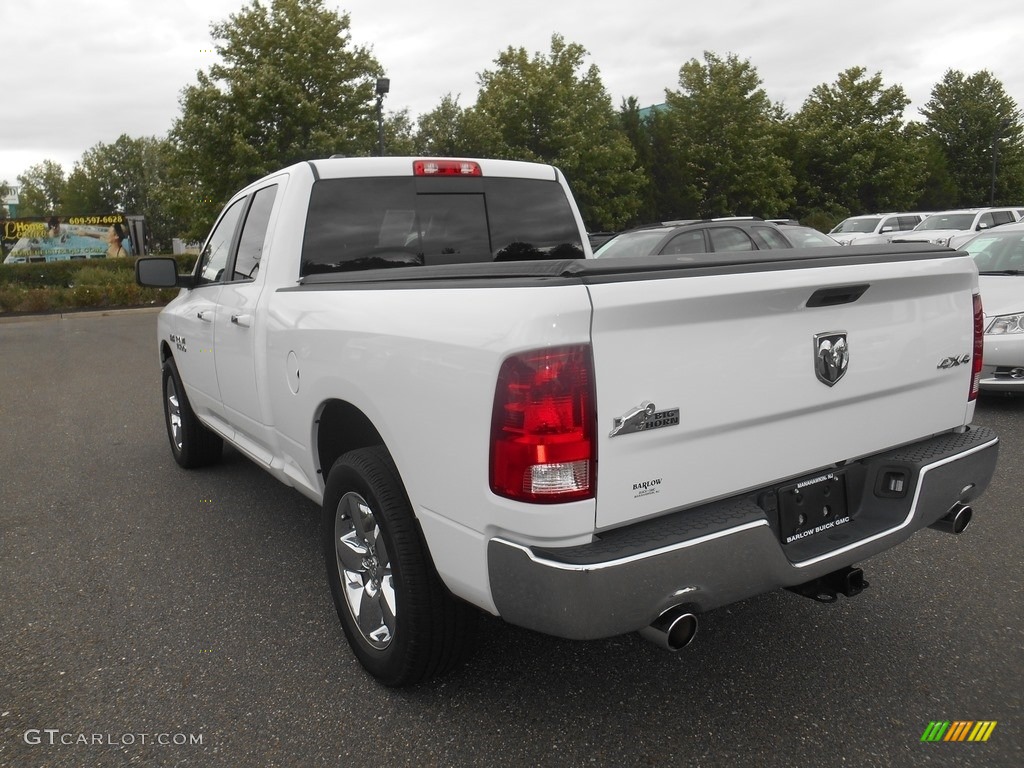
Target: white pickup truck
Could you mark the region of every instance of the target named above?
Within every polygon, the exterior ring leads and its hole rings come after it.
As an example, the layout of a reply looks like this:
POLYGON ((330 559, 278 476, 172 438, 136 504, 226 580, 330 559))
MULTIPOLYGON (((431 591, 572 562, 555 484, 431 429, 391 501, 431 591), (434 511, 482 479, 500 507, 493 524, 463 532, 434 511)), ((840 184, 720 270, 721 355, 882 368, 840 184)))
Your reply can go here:
POLYGON ((974 262, 962 253, 924 244, 593 260, 581 218, 563 176, 554 167, 510 161, 362 158, 307 161, 267 176, 234 195, 218 219, 191 275, 179 275, 170 258, 139 259, 139 284, 183 289, 159 316, 157 337, 167 429, 174 458, 185 468, 215 462, 226 441, 276 477, 323 506, 322 541, 331 592, 347 638, 364 667, 388 686, 423 681, 452 667, 469 651, 477 608, 527 628, 565 638, 592 639, 636 631, 674 651, 691 641, 701 613, 767 591, 786 587, 824 600, 858 593, 865 584, 856 563, 899 543, 926 526, 961 533, 995 468, 999 440, 991 430, 971 426, 981 367, 982 314, 974 262))

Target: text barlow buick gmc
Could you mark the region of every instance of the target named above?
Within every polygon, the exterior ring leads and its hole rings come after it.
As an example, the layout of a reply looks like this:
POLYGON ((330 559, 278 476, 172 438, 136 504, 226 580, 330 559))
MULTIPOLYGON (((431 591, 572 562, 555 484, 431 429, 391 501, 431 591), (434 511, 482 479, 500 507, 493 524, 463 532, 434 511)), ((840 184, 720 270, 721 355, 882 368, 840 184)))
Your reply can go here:
POLYGON ((989 429, 971 427, 981 362, 982 314, 974 263, 963 254, 925 244, 593 260, 579 212, 558 169, 511 161, 362 158, 305 161, 268 176, 234 195, 215 223, 192 274, 178 276, 172 259, 139 259, 136 278, 144 285, 182 287, 157 320, 164 409, 173 456, 185 468, 217 461, 224 440, 323 507, 323 546, 331 592, 347 638, 364 667, 389 686, 424 680, 453 666, 468 650, 476 607, 523 627, 566 638, 600 638, 638 630, 672 650, 690 642, 702 612, 783 586, 814 595, 855 594, 864 584, 855 564, 930 526, 960 533, 995 469, 998 440, 989 429))

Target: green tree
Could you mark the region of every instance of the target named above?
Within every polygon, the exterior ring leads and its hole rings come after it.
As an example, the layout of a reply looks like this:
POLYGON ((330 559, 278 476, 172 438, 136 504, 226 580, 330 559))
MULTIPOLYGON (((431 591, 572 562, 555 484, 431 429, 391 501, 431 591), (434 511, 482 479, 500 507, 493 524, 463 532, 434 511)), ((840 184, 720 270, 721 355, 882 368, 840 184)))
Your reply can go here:
POLYGON ((984 70, 969 76, 958 70, 949 70, 932 90, 930 99, 921 111, 926 120, 926 131, 940 147, 957 190, 957 204, 961 206, 987 205, 992 197, 992 174, 995 160, 996 179, 994 201, 998 205, 1019 203, 1024 181, 1024 143, 1022 137, 1021 113, 1015 101, 1007 95, 1002 84, 991 72, 984 70))
POLYGON ((378 146, 374 83, 383 70, 367 49, 352 45, 349 16, 326 9, 322 0, 253 0, 251 5, 210 27, 220 61, 197 75, 197 83, 183 90, 180 114, 169 135, 177 150, 175 187, 191 199, 179 201, 179 207, 195 215, 195 230, 204 231, 220 206, 234 191, 264 174, 299 161, 333 154, 368 155, 378 146))
POLYGON ((173 150, 168 140, 154 137, 134 138, 122 135, 112 144, 99 143, 85 152, 70 174, 67 184, 65 211, 84 214, 117 211, 127 214, 145 216, 148 235, 155 249, 168 251, 172 240, 187 226, 172 214, 168 190, 173 150))
POLYGON ((416 142, 415 133, 407 108, 387 114, 384 118, 384 154, 392 156, 407 156, 416 154, 416 142))
POLYGON ((711 217, 729 215, 753 215, 774 216, 789 209, 794 182, 788 161, 782 154, 781 109, 771 103, 754 66, 730 53, 725 59, 706 51, 702 61, 694 59, 682 65, 679 75, 679 91, 667 90, 663 129, 669 137, 657 160, 658 167, 669 169, 677 178, 672 191, 678 206, 671 217, 711 217))
POLYGON ((431 155, 441 157, 449 157, 467 154, 465 146, 464 131, 465 110, 458 105, 458 96, 454 97, 449 92, 442 99, 439 105, 431 111, 419 117, 415 137, 415 153, 421 155, 431 155))
POLYGON ((39 216, 62 215, 67 183, 62 165, 50 160, 44 160, 42 163, 32 166, 17 178, 21 186, 20 193, 19 216, 39 216))
POLYGON ((621 128, 596 66, 583 67, 587 52, 580 44, 568 43, 557 34, 552 36, 550 53, 529 56, 524 48, 507 48, 495 61, 495 68, 478 75, 480 89, 475 106, 462 115, 462 144, 466 154, 547 162, 561 168, 569 182, 586 223, 590 228, 615 229, 636 215, 645 176, 636 165, 636 155, 621 128))
POLYGON ((853 67, 840 73, 835 83, 817 85, 792 120, 796 134, 794 166, 798 175, 798 194, 803 214, 822 211, 841 217, 854 214, 911 208, 922 194, 925 175, 923 150, 904 124, 903 113, 909 102, 901 86, 883 87, 881 73, 868 76, 864 67, 853 67))
POLYGON ((922 184, 921 195, 911 209, 923 211, 940 211, 956 208, 958 204, 957 187, 949 168, 942 146, 936 137, 928 132, 924 124, 920 122, 911 122, 906 129, 917 145, 917 149, 924 161, 925 173, 922 184))
POLYGON ((624 99, 619 111, 619 118, 622 130, 632 146, 637 159, 637 166, 644 174, 647 180, 639 195, 640 203, 635 218, 630 224, 651 222, 660 218, 658 211, 658 185, 652 182, 658 172, 656 166, 655 143, 651 124, 654 110, 650 109, 650 116, 646 116, 635 97, 624 99))
POLYGON ((158 139, 133 139, 123 133, 113 144, 99 143, 85 152, 68 177, 66 208, 82 214, 116 211, 132 214, 144 213, 154 185, 159 179, 157 164, 159 156, 158 139))

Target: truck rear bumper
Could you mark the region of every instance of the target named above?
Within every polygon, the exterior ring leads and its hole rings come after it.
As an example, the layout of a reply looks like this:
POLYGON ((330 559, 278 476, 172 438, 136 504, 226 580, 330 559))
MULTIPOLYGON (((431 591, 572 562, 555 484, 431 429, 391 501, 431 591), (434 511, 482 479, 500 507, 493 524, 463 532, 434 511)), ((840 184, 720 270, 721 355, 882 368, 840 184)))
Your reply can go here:
MULTIPOLYGON (((488 542, 488 569, 492 597, 501 617, 511 623, 564 638, 593 639, 627 633, 647 626, 668 609, 680 605, 694 612, 706 611, 765 592, 807 582, 886 550, 943 517, 955 504, 971 502, 986 489, 995 470, 999 441, 991 429, 972 427, 965 432, 945 434, 851 463, 834 472, 843 475, 848 507, 844 519, 815 533, 788 536, 779 512, 782 496, 799 483, 787 482, 749 494, 666 515, 656 519, 602 533, 590 544, 560 549, 525 546, 500 537, 488 542)), ((809 487, 833 474, 819 472, 800 485, 809 487)))

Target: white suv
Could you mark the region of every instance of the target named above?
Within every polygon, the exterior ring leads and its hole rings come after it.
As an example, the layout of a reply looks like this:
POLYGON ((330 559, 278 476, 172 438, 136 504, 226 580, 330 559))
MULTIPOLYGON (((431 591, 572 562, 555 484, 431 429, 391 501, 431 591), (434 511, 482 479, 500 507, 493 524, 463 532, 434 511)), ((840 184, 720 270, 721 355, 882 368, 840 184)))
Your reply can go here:
POLYGON ((842 245, 888 242, 890 237, 897 233, 912 230, 930 214, 926 213, 884 213, 849 217, 836 226, 829 234, 834 239, 842 245))
POLYGON ((981 208, 952 210, 934 214, 927 218, 911 232, 894 237, 891 241, 895 243, 908 242, 925 242, 955 247, 965 240, 959 236, 973 235, 981 231, 1019 220, 1020 216, 1014 208, 981 208))

